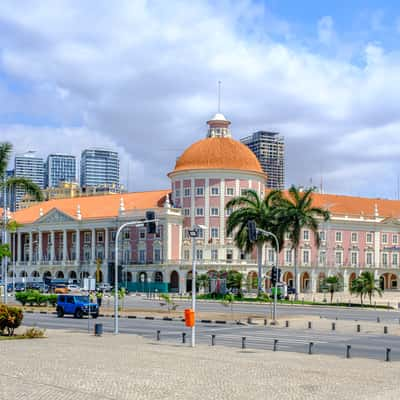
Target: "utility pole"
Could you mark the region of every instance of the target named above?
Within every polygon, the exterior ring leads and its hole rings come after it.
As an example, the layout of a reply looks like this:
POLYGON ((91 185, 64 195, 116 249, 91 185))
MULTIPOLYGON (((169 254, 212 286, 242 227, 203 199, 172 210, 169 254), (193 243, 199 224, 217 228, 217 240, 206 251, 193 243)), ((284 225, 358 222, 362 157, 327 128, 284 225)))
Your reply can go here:
MULTIPOLYGON (((7 230, 8 215, 7 212, 7 194, 6 181, 6 177, 4 174, 3 181, 3 244, 5 245, 8 243, 7 230)), ((8 285, 7 284, 7 270, 8 258, 6 255, 3 259, 3 287, 4 302, 6 305, 8 301, 7 294, 8 285)))

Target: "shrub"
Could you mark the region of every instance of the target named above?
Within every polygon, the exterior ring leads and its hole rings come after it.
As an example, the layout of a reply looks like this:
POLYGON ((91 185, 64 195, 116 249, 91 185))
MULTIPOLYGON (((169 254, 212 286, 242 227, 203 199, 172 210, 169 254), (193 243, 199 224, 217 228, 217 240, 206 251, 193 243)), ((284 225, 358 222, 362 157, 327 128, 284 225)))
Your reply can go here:
POLYGON ((43 329, 38 328, 34 327, 30 327, 32 328, 27 328, 23 336, 27 338, 41 338, 45 337, 45 330, 43 329))
POLYGON ((24 291, 26 292, 19 292, 15 293, 15 299, 19 302, 24 306, 26 305, 28 295, 28 291, 24 291))
POLYGON ((53 306, 57 303, 57 294, 43 294, 36 290, 29 290, 24 292, 19 292, 15 294, 15 299, 19 302, 24 306, 28 304, 31 306, 36 305, 40 306, 49 303, 53 306))
POLYGON ((51 304, 49 305, 55 306, 57 302, 57 294, 48 294, 50 295, 46 295, 47 299, 47 302, 51 304))
POLYGON ((17 307, 11 307, 1 303, 0 308, 0 331, 2 335, 7 328, 7 336, 13 336, 14 330, 20 326, 23 318, 23 313, 21 309, 17 307))

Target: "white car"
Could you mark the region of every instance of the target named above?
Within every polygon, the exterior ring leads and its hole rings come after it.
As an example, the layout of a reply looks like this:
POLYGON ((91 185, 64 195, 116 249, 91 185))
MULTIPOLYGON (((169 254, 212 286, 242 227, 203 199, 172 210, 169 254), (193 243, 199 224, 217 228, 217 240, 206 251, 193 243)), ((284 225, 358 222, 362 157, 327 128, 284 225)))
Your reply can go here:
POLYGON ((81 290, 81 289, 78 285, 74 284, 71 284, 67 285, 67 290, 68 288, 69 292, 80 292, 81 290))

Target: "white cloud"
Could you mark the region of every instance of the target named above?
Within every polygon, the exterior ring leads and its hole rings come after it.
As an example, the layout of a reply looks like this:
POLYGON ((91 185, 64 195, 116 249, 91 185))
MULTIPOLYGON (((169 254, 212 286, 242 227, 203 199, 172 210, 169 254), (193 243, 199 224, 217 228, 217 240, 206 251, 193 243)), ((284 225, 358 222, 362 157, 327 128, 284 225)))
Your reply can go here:
MULTIPOLYGON (((206 135, 205 121, 216 111, 216 81, 223 80, 222 110, 232 121, 233 134, 238 138, 258 129, 278 130, 285 136, 287 145, 288 183, 308 183, 311 176, 316 183, 321 173, 330 191, 371 194, 392 195, 387 170, 395 171, 397 167, 392 150, 400 147, 398 105, 400 94, 400 58, 398 53, 385 51, 378 43, 364 45, 363 62, 356 66, 345 60, 327 58, 290 42, 291 28, 286 22, 274 18, 261 6, 254 7, 251 1, 197 2, 167 2, 121 1, 111 5, 105 1, 76 3, 61 1, 23 4, 25 12, 20 12, 13 1, 0 2, 0 73, 8 77, 0 81, 0 122, 1 139, 12 140, 19 152, 34 147, 43 154, 62 150, 78 154, 85 146, 104 145, 118 148, 123 158, 122 173, 126 175, 130 163, 130 188, 136 190, 168 187, 166 173, 172 170, 177 156, 191 143, 206 135), (9 124, 17 114, 21 121, 18 127, 9 124), (273 22, 268 29, 261 22, 264 18, 273 22), (286 42, 278 42, 275 35, 286 36, 286 42), (373 191, 370 184, 371 173, 375 176, 373 191), (8 82, 18 83, 17 88, 8 82)), ((338 43, 332 18, 327 15, 318 22, 320 42, 327 45, 338 43)))

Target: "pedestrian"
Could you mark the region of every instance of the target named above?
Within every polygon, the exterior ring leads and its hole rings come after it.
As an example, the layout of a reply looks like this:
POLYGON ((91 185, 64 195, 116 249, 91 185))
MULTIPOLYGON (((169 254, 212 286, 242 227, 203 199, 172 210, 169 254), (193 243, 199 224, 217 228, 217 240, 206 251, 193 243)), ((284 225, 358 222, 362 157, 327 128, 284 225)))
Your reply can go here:
POLYGON ((99 290, 96 295, 97 299, 98 308, 99 307, 101 307, 102 302, 103 292, 100 290, 99 290))
POLYGON ((95 295, 92 290, 91 292, 90 290, 89 297, 90 303, 95 303, 96 305, 97 301, 97 300, 95 295))

